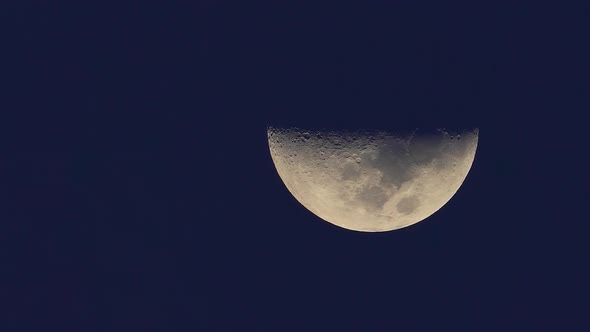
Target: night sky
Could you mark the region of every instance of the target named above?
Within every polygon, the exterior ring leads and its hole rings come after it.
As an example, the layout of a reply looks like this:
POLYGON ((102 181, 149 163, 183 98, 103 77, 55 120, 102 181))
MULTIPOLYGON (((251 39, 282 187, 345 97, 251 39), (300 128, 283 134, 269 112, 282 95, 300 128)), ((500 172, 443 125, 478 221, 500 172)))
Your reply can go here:
POLYGON ((318 1, 206 1, 121 2, 117 5, 26 1, 1 6, 4 28, 0 135, 0 331, 590 331, 588 216, 582 211, 589 196, 585 120, 590 94, 588 28, 589 8, 534 2, 515 4, 468 2, 365 1, 324 4, 318 1), (268 125, 297 126, 304 128, 410 130, 416 128, 480 128, 480 139, 474 164, 462 187, 448 204, 423 222, 390 233, 351 232, 323 221, 301 206, 283 185, 270 158, 266 129, 268 125))

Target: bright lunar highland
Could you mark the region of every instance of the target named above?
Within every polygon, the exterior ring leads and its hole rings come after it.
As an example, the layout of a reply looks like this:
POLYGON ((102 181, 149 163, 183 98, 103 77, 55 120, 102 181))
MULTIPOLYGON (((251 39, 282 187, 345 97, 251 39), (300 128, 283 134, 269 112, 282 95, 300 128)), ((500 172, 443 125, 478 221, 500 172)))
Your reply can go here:
POLYGON ((452 198, 464 181, 473 163, 478 143, 479 131, 475 129, 458 132, 450 132, 441 129, 424 135, 417 131, 404 135, 381 131, 346 132, 342 131, 313 131, 296 128, 271 128, 267 129, 270 154, 280 177, 290 192, 303 206, 322 219, 335 225, 355 231, 374 232, 390 231, 408 226, 423 220, 437 211, 452 198))

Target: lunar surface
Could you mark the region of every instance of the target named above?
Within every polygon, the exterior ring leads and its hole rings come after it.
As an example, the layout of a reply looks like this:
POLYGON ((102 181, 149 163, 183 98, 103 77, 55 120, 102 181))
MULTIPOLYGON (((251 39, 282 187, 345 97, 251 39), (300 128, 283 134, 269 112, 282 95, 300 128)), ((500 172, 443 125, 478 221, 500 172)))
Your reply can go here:
POLYGON ((474 161, 479 133, 477 129, 458 132, 439 130, 423 135, 418 130, 403 136, 381 131, 348 132, 330 131, 311 131, 298 128, 268 128, 268 137, 271 156, 280 177, 290 192, 303 206, 322 219, 335 225, 355 231, 374 232, 390 231, 408 226, 423 220, 437 211, 449 201, 464 181, 474 161))

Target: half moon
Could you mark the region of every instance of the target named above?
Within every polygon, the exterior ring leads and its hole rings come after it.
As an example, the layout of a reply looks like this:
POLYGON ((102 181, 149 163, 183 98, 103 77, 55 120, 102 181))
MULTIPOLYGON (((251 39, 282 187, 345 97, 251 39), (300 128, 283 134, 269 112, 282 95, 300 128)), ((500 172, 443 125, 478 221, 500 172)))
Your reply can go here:
POLYGON ((290 192, 303 206, 322 219, 335 225, 351 230, 369 232, 380 232, 398 229, 420 222, 436 212, 452 198, 464 181, 473 163, 478 143, 479 131, 474 129, 456 133, 440 130, 427 134, 411 133, 403 136, 381 131, 346 132, 342 131, 313 131, 296 128, 272 128, 268 129, 268 139, 271 156, 280 177, 290 192))

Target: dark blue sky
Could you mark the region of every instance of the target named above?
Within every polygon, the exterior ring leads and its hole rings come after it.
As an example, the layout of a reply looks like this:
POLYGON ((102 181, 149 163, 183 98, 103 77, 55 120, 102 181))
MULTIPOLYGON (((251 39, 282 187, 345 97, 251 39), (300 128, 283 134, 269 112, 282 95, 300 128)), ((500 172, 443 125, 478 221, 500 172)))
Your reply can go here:
POLYGON ((117 6, 28 2, 7 6, 6 72, 2 112, 0 234, 3 270, 0 301, 9 309, 0 313, 2 331, 334 331, 439 331, 580 331, 588 329, 587 215, 581 213, 588 192, 582 115, 588 108, 587 8, 549 7, 538 3, 498 4, 387 1, 329 4, 295 1, 240 2, 220 1, 121 4, 117 6), (297 203, 283 185, 270 159, 265 131, 268 124, 347 129, 480 128, 480 141, 474 165, 461 189, 449 203, 426 221, 395 232, 372 234, 352 232, 325 223, 297 203))

